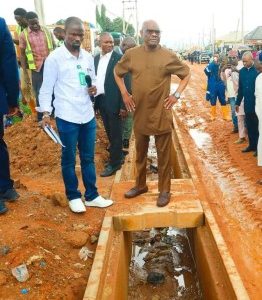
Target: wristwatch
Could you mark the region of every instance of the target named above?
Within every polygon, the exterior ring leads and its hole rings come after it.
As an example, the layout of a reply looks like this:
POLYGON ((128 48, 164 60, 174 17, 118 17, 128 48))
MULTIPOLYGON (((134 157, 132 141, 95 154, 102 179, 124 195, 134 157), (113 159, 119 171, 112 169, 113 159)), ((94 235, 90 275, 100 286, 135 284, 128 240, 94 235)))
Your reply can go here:
POLYGON ((177 91, 172 95, 178 99, 180 99, 181 94, 177 91))

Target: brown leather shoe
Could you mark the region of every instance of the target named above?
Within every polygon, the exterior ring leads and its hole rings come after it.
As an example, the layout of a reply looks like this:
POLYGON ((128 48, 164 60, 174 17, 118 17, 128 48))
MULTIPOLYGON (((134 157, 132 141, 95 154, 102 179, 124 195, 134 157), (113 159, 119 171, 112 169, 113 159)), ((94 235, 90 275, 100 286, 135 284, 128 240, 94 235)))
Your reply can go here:
POLYGON ((157 205, 158 207, 162 207, 166 206, 169 202, 171 197, 171 193, 167 192, 160 192, 157 200, 157 205))
POLYGON ((139 189, 136 187, 131 188, 129 191, 124 194, 125 198, 132 198, 136 197, 141 194, 148 192, 148 187, 146 186, 145 188, 141 189, 139 189))

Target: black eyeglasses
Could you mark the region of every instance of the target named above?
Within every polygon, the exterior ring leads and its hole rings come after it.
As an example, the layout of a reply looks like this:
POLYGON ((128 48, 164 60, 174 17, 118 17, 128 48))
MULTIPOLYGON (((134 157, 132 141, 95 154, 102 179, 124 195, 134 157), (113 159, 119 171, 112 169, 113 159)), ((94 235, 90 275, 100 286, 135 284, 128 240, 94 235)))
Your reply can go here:
POLYGON ((154 34, 159 35, 161 34, 161 31, 160 30, 146 29, 146 33, 150 35, 154 34))

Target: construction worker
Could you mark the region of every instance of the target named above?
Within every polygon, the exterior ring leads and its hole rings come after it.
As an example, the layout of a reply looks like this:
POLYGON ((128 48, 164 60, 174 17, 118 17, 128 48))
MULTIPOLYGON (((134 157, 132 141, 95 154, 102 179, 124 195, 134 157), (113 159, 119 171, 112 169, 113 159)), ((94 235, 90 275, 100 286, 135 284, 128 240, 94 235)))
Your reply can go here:
MULTIPOLYGON (((28 22, 28 28, 24 29, 20 36, 19 42, 19 46, 21 50, 21 65, 24 73, 25 81, 30 85, 30 78, 29 74, 27 70, 27 66, 31 70, 32 76, 32 84, 36 99, 37 106, 39 106, 39 102, 38 97, 41 86, 42 85, 43 77, 44 62, 49 54, 55 47, 55 43, 52 35, 48 29, 44 26, 40 26, 37 14, 34 12, 29 12, 25 15, 28 22)), ((38 112, 37 115, 37 120, 39 123, 41 122, 42 114, 38 112)))
MULTIPOLYGON (((20 35, 24 29, 28 27, 28 23, 26 17, 26 13, 28 12, 24 9, 22 8, 18 8, 14 10, 14 17, 17 23, 16 29, 14 35, 13 41, 15 44, 15 45, 19 46, 19 41, 20 35)), ((17 53, 18 51, 20 55, 20 50, 19 47, 16 47, 17 53)), ((18 55, 19 58, 21 56, 19 55, 18 55)))
POLYGON ((220 76, 220 72, 219 55, 215 54, 212 62, 208 64, 208 65, 204 70, 204 71, 208 78, 207 87, 207 95, 206 99, 210 101, 211 107, 211 120, 214 120, 216 117, 216 106, 217 98, 218 98, 221 105, 223 119, 226 120, 230 120, 229 113, 229 108, 226 104, 225 89, 225 85, 220 76))
MULTIPOLYGON (((14 10, 14 17, 17 23, 16 29, 14 35, 13 42, 15 43, 16 47, 17 61, 18 59, 19 66, 21 66, 21 53, 19 45, 19 41, 21 33, 26 29, 28 28, 28 22, 26 18, 26 10, 22 8, 18 8, 14 10)), ((25 80, 23 70, 22 68, 19 69, 20 73, 21 91, 22 98, 22 102, 21 107, 25 109, 25 105, 29 104, 30 109, 34 114, 35 110, 35 102, 32 90, 31 81, 28 85, 25 80)), ((32 71, 28 70, 27 71, 31 80, 31 72, 32 71)))

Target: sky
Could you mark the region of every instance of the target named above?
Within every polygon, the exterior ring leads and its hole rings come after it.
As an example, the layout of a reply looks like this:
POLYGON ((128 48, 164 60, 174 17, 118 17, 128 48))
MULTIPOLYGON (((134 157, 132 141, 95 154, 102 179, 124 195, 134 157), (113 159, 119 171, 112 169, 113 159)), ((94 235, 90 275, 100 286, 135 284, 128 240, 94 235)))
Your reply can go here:
MULTIPOLYGON (((241 30, 241 0, 158 0, 137 0, 138 10, 138 18, 140 27, 144 20, 153 19, 158 22, 162 31, 161 43, 171 47, 179 45, 187 45, 205 41, 207 43, 210 38, 210 33, 212 26, 212 17, 214 14, 214 21, 216 37, 222 36, 232 31, 241 30)), ((46 24, 54 24, 57 20, 66 18, 70 16, 76 16, 95 24, 95 8, 96 4, 104 3, 107 8, 107 15, 112 19, 118 16, 122 16, 123 9, 122 0, 76 0, 72 1, 66 0, 43 0, 46 24)), ((262 6, 262 0, 244 0, 244 29, 247 33, 258 26, 262 26, 262 20, 261 16, 262 6)), ((13 13, 14 9, 18 7, 22 7, 29 11, 34 9, 34 0, 0 0, 0 16, 5 18, 8 24, 15 24, 13 13)), ((130 21, 136 21, 131 15, 130 21)), ((128 10, 127 18, 132 10, 128 10)), ((127 7, 131 5, 126 4, 127 7)))

